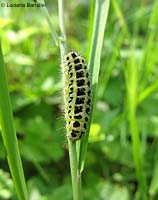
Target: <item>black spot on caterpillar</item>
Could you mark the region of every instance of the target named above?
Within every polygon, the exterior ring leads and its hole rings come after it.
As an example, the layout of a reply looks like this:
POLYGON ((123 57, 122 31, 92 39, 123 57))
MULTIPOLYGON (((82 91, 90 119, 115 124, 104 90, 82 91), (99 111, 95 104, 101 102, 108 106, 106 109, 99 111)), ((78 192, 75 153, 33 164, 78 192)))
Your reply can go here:
POLYGON ((90 96, 91 92, 89 76, 85 62, 85 60, 75 52, 69 52, 65 57, 63 63, 62 70, 63 68, 64 86, 64 92, 65 110, 66 128, 68 140, 69 139, 73 141, 81 139, 83 134, 86 132, 87 124, 89 117, 91 98, 90 96))

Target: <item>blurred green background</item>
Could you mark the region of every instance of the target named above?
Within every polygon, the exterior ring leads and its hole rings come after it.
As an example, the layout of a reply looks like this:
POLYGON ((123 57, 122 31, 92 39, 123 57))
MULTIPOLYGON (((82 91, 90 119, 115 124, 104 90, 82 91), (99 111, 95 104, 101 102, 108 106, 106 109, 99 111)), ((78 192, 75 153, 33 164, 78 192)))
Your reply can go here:
MULTIPOLYGON (((101 68, 95 106, 91 128, 85 169, 83 175, 83 191, 85 200, 139 200, 138 181, 135 170, 135 165, 132 154, 133 138, 140 136, 140 143, 137 147, 141 154, 142 169, 144 173, 147 188, 145 192, 150 200, 158 199, 158 146, 157 142, 158 136, 158 43, 158 12, 157 1, 147 0, 124 1, 120 0, 112 0, 107 24, 102 52, 101 68), (134 110, 134 119, 130 117, 131 109, 134 110), (132 129, 134 120, 136 129, 132 129), (134 131, 135 135, 130 134, 134 131)), ((30 200, 72 200, 71 184, 68 153, 64 124, 63 112, 62 87, 60 67, 60 56, 59 49, 54 43, 51 36, 49 27, 39 8, 0 8, 0 31, 2 46, 8 77, 9 87, 17 134, 26 179, 29 192, 30 200)), ((90 40, 92 33, 92 20, 93 14, 89 12, 93 1, 83 0, 67 0, 64 9, 66 27, 68 51, 76 51, 88 59, 90 40)), ((0 134, 0 199, 16 199, 6 158, 6 153, 0 134)), ((54 26, 59 32, 58 21, 58 9, 57 1, 45 1, 54 26)))

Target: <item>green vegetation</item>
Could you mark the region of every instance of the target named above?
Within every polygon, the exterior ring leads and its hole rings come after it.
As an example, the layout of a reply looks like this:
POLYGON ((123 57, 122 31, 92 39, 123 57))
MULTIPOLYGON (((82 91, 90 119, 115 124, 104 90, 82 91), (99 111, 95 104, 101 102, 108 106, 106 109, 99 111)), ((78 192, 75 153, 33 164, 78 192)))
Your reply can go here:
MULTIPOLYGON (((87 150, 77 148, 76 157, 79 161, 76 167, 79 173, 82 173, 82 191, 83 199, 88 200, 156 200, 158 196, 158 111, 157 107, 158 103, 158 33, 158 0, 152 1, 139 0, 133 1, 111 0, 107 23, 105 28, 106 19, 102 17, 97 23, 101 29, 94 28, 94 10, 95 1, 69 1, 64 1, 64 11, 62 4, 58 11, 58 4, 46 1, 50 16, 49 20, 54 27, 50 27, 40 8, 0 8, 0 25, 1 45, 3 52, 0 56, 0 129, 3 135, 3 141, 0 137, 0 199, 7 199, 16 200, 18 196, 27 199, 27 194, 23 178, 17 182, 22 181, 21 188, 17 188, 16 182, 19 177, 23 177, 16 143, 13 142, 15 138, 15 128, 17 136, 29 196, 29 200, 55 200, 59 199, 72 200, 72 190, 67 141, 66 141, 62 106, 63 102, 61 93, 62 85, 60 66, 61 62, 60 58, 67 45, 67 51, 74 50, 86 57, 91 74, 93 85, 93 96, 95 92, 95 101, 92 116, 87 150), (14 126, 10 108, 5 109, 3 102, 10 102, 5 85, 3 60, 6 68, 11 102, 14 118, 14 126), (99 40, 93 40, 93 45, 101 50, 91 51, 93 33, 100 34, 99 40), (7 160, 11 159, 13 163, 12 175, 14 182, 14 190, 7 160), (10 129, 11 135, 4 135, 6 127, 10 129), (59 41, 59 46, 55 45, 54 38, 59 41), (100 54, 101 58, 100 71, 99 70, 100 54), (63 23, 63 17, 65 21, 65 31, 63 23), (61 32, 61 38, 57 37, 61 32), (13 162, 18 158, 19 162, 13 162), (65 32, 66 34, 66 46, 65 43, 65 32), (97 90, 95 85, 98 81, 97 90), (8 147, 13 148, 8 151, 8 147), (16 163, 20 168, 16 168, 16 163)), ((88 137, 79 145, 85 147, 88 137)), ((99 12, 100 16, 106 13, 99 12)))

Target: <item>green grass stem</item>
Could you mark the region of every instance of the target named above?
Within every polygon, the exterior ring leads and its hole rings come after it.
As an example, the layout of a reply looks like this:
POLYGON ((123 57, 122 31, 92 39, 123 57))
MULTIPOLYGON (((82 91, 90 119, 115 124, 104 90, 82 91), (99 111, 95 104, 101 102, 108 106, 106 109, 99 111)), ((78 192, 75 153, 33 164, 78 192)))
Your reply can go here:
POLYGON ((3 141, 7 152, 7 157, 10 169, 14 184, 17 194, 19 200, 28 200, 28 196, 27 191, 25 180, 22 166, 18 144, 13 118, 13 115, 11 106, 7 80, 6 70, 4 64, 2 51, 1 47, 1 43, 0 46, 0 122, 2 134, 3 141))
POLYGON ((118 1, 114 0, 111 0, 111 3, 114 10, 119 21, 120 25, 120 27, 121 25, 125 33, 129 36, 130 36, 130 31, 129 31, 127 23, 122 11, 119 5, 118 1))
POLYGON ((137 104, 138 98, 137 100, 138 84, 138 67, 135 61, 134 48, 133 46, 131 52, 131 56, 128 63, 127 64, 125 72, 126 79, 127 97, 128 106, 127 104, 128 114, 128 116, 130 128, 130 131, 132 140, 132 144, 133 158, 135 166, 137 178, 139 186, 139 192, 142 200, 147 200, 147 193, 146 181, 144 173, 143 164, 143 157, 141 149, 141 145, 139 133, 137 123, 136 113, 137 109, 137 104))
MULTIPOLYGON (((68 147, 69 151, 70 167, 71 175, 72 185, 73 199, 76 200, 81 200, 82 198, 82 193, 81 178, 80 174, 78 172, 77 156, 76 147, 76 141, 72 142, 72 141, 68 139, 68 147)), ((66 35, 65 31, 64 16, 64 5, 63 0, 58 0, 58 4, 59 22, 60 32, 59 43, 61 59, 61 64, 63 60, 64 59, 64 55, 66 54, 66 35)), ((62 64, 61 67, 63 67, 62 64)))
POLYGON ((87 125, 87 132, 84 138, 81 140, 79 156, 79 163, 78 168, 80 173, 83 171, 84 167, 86 153, 87 149, 89 133, 92 115, 93 108, 94 104, 95 96, 98 80, 100 67, 101 53, 102 48, 104 39, 104 36, 107 19, 109 9, 110 1, 111 0, 97 0, 95 4, 95 9, 94 22, 92 39, 91 44, 91 48, 89 57, 88 68, 89 69, 92 81, 92 99, 91 108, 90 117, 89 121, 87 125))
POLYGON ((139 67, 143 69, 143 71, 141 79, 142 79, 141 83, 141 87, 143 90, 146 86, 149 75, 150 74, 152 73, 154 67, 156 62, 157 62, 157 54, 158 48, 156 44, 155 46, 155 41, 158 37, 158 33, 157 35, 158 29, 158 0, 156 0, 154 4, 153 9, 151 13, 151 14, 148 26, 148 32, 147 36, 148 36, 147 40, 144 45, 144 49, 142 58, 140 62, 140 66, 139 67))
MULTIPOLYGON (((51 22, 51 18, 48 11, 47 7, 41 7, 42 12, 44 16, 45 17, 48 24, 49 25, 52 37, 56 45, 59 46, 59 40, 56 30, 53 25, 52 20, 51 22)), ((38 0, 39 3, 45 3, 45 1, 43 0, 38 0)))
POLYGON ((72 181, 73 195, 74 200, 80 200, 82 199, 81 186, 81 180, 80 182, 81 178, 79 172, 78 174, 77 161, 76 145, 76 142, 71 142, 73 141, 68 140, 69 152, 70 163, 71 177, 72 181))
POLYGON ((64 7, 63 0, 58 0, 58 7, 59 19, 60 35, 59 40, 60 52, 61 56, 61 60, 63 60, 64 55, 65 55, 67 50, 66 39, 65 25, 64 22, 64 7))

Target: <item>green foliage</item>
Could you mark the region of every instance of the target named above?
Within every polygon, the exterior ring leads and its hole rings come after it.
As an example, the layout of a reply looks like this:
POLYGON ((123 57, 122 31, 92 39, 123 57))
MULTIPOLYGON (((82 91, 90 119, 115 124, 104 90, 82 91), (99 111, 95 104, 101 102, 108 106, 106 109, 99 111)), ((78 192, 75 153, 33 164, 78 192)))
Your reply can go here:
POLYGON ((0 169, 0 198, 6 200, 4 199, 8 199, 13 196, 13 183, 11 179, 12 178, 10 178, 8 173, 0 169))
POLYGON ((26 184, 23 171, 22 164, 19 151, 15 128, 13 119, 13 115, 11 105, 9 93, 8 89, 8 85, 6 71, 4 64, 3 57, 3 55, 1 47, 1 42, 0 45, 0 119, 1 131, 4 144, 7 154, 7 158, 9 166, 13 180, 14 184, 19 200, 23 200, 21 199, 27 200, 28 198, 27 190, 26 188, 26 184))
MULTIPOLYGON (((158 44, 158 1, 132 1, 112 0, 111 4, 102 53, 98 87, 97 88, 96 104, 93 114, 83 180, 83 195, 85 200, 112 200, 116 199, 127 200, 143 200, 147 199, 156 200, 158 195, 157 173, 158 169, 158 148, 157 144, 158 132, 158 97, 157 93, 158 87, 158 44), (142 192, 144 185, 146 189, 142 192)), ((8 76, 11 99, 19 145, 29 192, 30 199, 34 200, 39 199, 43 200, 60 199, 64 196, 66 200, 71 200, 72 196, 69 173, 68 154, 66 142, 63 115, 61 92, 60 58, 58 49, 53 42, 48 25, 39 9, 8 9, 3 8, 0 17, 0 22, 3 53, 8 76)), ((76 50, 82 55, 88 55, 89 47, 88 41, 92 33, 92 15, 93 7, 88 4, 88 1, 67 1, 65 7, 66 32, 69 50, 76 50), (88 12, 91 6, 91 12, 88 20, 88 12)), ((1 138, 0 141, 0 165, 3 173, 9 170, 6 166, 6 155, 1 138)), ((57 4, 48 2, 49 10, 53 22, 56 28, 58 21, 57 4)), ((7 187, 8 198, 15 199, 12 189, 7 187)), ((0 195, 4 191, 0 188, 0 195)), ((6 183, 9 178, 4 178, 6 183)))

